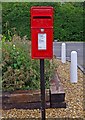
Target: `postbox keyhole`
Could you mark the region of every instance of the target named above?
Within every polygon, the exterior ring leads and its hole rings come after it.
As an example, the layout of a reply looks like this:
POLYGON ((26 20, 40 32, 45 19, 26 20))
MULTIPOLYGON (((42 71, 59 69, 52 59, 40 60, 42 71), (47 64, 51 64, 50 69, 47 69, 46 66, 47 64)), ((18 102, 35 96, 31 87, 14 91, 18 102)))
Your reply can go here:
POLYGON ((44 32, 44 29, 42 28, 39 30, 42 32, 44 32))

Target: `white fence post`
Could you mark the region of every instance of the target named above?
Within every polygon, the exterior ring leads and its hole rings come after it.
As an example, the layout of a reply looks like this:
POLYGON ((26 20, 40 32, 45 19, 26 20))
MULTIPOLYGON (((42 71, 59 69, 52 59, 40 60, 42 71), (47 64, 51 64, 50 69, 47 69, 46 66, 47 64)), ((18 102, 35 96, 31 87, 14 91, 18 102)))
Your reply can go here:
POLYGON ((76 51, 72 51, 71 54, 71 60, 70 73, 70 79, 71 83, 77 83, 78 76, 77 75, 77 52, 76 51))
POLYGON ((66 63, 66 44, 64 43, 62 43, 61 50, 61 59, 62 63, 66 63))

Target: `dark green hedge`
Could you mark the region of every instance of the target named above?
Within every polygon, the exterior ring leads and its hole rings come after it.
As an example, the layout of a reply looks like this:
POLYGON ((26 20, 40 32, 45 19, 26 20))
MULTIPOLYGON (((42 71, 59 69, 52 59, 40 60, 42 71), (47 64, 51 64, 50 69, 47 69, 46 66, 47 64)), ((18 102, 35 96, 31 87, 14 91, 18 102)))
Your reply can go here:
POLYGON ((38 3, 25 3, 27 2, 20 3, 16 2, 14 3, 3 3, 2 6, 2 24, 2 28, 3 34, 7 35, 7 38, 9 34, 12 35, 17 33, 18 34, 22 37, 26 35, 30 41, 30 7, 33 6, 53 6, 54 8, 54 39, 56 39, 60 41, 83 41, 83 3, 63 3, 65 4, 57 3, 53 3, 55 2, 49 3, 42 3, 44 2, 38 3))

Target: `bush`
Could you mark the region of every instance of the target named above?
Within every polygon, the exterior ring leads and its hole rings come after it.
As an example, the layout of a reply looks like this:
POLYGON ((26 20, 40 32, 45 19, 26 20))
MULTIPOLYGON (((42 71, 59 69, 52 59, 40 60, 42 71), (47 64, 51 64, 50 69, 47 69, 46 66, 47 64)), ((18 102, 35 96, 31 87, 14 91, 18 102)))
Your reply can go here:
POLYGON ((27 2, 29 3, 24 2, 20 3, 16 2, 17 3, 3 3, 2 6, 2 11, 3 9, 2 16, 3 20, 2 22, 3 34, 6 35, 7 39, 11 39, 9 37, 9 33, 12 36, 17 33, 19 35, 22 37, 26 35, 30 41, 30 7, 33 6, 53 6, 54 8, 54 38, 60 41, 83 41, 83 9, 83 3, 76 3, 78 2, 72 3, 64 3, 62 4, 58 2, 59 3, 51 2, 52 3, 48 2, 47 3, 43 2, 37 3, 38 2, 33 3, 27 2))
MULTIPOLYGON (((2 39, 3 43, 2 41, 2 46, 3 50, 2 48, 3 55, 2 53, 3 57, 2 55, 3 60, 2 65, 2 87, 3 91, 10 91, 20 89, 40 89, 40 69, 39 60, 35 60, 31 59, 30 52, 30 42, 27 41, 17 36, 14 36, 12 42, 4 42, 4 39, 2 39)), ((45 74, 46 88, 49 88, 49 81, 51 78, 55 70, 56 66, 56 64, 54 65, 53 63, 54 61, 45 60, 45 74)))

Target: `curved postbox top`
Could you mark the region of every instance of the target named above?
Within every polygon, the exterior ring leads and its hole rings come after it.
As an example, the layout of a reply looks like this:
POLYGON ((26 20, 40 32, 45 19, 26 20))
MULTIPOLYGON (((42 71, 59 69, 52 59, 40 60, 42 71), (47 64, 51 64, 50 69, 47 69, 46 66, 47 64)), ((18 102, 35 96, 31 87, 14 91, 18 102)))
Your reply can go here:
POLYGON ((31 28, 53 28, 53 7, 49 6, 45 7, 47 6, 33 6, 35 7, 31 7, 31 28))

